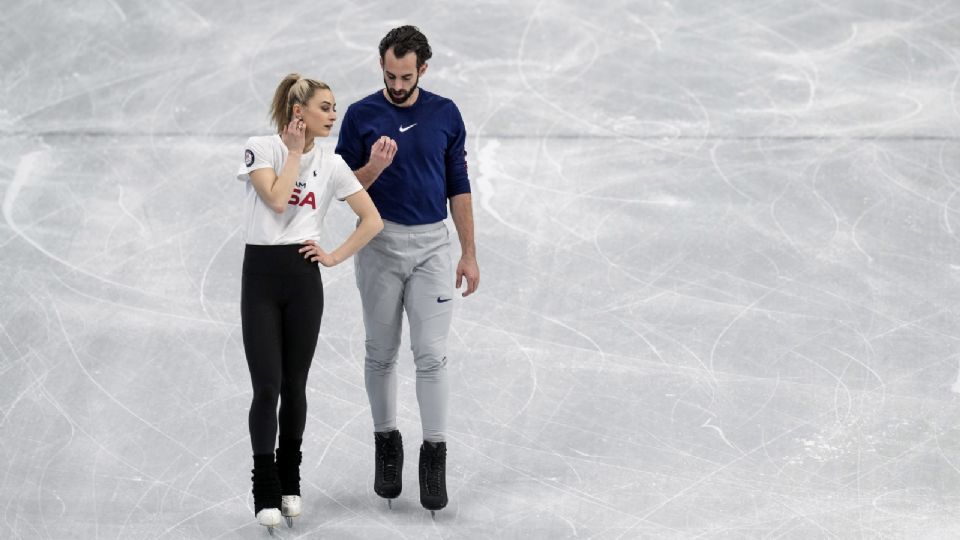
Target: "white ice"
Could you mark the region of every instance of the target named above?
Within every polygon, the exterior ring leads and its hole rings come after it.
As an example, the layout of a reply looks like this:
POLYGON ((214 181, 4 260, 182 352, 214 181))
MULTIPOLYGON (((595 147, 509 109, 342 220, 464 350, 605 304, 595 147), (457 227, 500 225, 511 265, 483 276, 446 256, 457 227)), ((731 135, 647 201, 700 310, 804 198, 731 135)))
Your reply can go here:
MULTIPOLYGON (((309 384, 310 411, 304 445, 304 515, 282 538, 960 538, 960 166, 960 3, 954 1, 836 0, 677 0, 414 2, 160 2, 15 0, 4 4, 0 30, 0 538, 265 538, 253 515, 247 418, 251 389, 238 326, 243 185, 233 179, 247 135, 269 133, 267 106, 278 79, 294 70, 330 83, 341 109, 380 86, 376 46, 387 29, 415 23, 429 36, 435 52, 421 86, 456 100, 466 120, 482 283, 477 295, 457 301, 450 341, 449 506, 433 521, 417 500, 415 457, 420 430, 409 347, 401 353, 400 426, 408 443, 405 490, 392 511, 372 492, 372 426, 362 378, 364 337, 351 261, 325 272, 326 311, 309 384)), ((328 217, 330 246, 348 233, 354 220, 341 204, 328 217)))

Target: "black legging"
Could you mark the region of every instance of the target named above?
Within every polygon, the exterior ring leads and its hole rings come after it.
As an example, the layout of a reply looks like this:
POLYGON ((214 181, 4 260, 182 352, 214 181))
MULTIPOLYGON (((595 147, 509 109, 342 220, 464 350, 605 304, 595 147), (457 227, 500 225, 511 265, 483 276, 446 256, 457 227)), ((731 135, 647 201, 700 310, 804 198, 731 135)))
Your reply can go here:
POLYGON ((308 373, 316 346, 323 309, 323 285, 317 263, 308 262, 298 251, 302 244, 269 246, 247 245, 244 253, 241 299, 241 314, 243 341, 253 388, 253 398, 249 414, 249 428, 254 455, 274 453, 278 427, 277 404, 280 399, 279 434, 281 439, 302 439, 306 419, 307 407, 305 391, 308 373))

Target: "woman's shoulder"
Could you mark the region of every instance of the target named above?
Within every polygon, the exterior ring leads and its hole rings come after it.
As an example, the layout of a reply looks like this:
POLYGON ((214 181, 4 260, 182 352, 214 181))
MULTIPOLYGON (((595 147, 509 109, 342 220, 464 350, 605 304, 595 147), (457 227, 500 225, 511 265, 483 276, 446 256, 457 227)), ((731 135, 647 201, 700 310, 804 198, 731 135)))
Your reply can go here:
POLYGON ((254 146, 262 148, 269 148, 276 147, 283 144, 281 138, 277 133, 272 135, 252 136, 247 139, 246 144, 249 146, 254 146))
POLYGON ((346 163, 340 154, 336 153, 333 148, 322 147, 317 149, 319 150, 318 157, 320 161, 321 165, 324 169, 335 169, 341 167, 346 166, 346 163))

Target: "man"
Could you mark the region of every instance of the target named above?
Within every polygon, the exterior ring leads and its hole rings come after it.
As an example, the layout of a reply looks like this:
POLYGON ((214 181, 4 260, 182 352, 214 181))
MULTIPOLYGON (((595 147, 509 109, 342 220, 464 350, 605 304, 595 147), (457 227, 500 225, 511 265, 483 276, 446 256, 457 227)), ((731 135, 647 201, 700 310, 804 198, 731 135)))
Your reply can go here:
POLYGON ((480 280, 475 250, 470 188, 464 147, 465 129, 460 113, 453 101, 419 88, 419 81, 427 69, 432 53, 426 37, 414 26, 401 26, 390 31, 378 45, 385 87, 351 105, 344 117, 336 150, 351 167, 381 213, 385 229, 355 256, 355 271, 362 302, 366 336, 365 383, 374 423, 375 457, 375 492, 390 502, 402 492, 403 442, 396 423, 396 362, 402 327, 402 313, 406 310, 416 370, 416 388, 424 440, 420 448, 419 475, 421 504, 433 513, 447 505, 445 477, 448 400, 446 341, 452 318, 452 288, 448 231, 445 224, 448 203, 463 251, 455 272, 457 289, 466 280, 465 298, 476 291, 480 280))

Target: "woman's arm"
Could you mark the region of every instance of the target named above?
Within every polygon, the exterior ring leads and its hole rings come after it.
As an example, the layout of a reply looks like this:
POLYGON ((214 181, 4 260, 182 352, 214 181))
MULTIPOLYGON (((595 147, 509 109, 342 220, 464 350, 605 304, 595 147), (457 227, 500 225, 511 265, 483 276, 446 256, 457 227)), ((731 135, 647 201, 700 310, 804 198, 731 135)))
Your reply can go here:
POLYGON ((300 157, 299 153, 290 152, 279 177, 272 168, 258 169, 250 173, 251 181, 259 197, 276 213, 283 213, 291 196, 299 173, 300 157))
POLYGON ((347 197, 346 201, 360 219, 358 226, 343 243, 343 244, 330 253, 325 253, 312 239, 305 242, 305 247, 299 250, 305 258, 310 257, 311 262, 319 262, 326 267, 331 267, 344 261, 353 255, 366 244, 383 229, 383 223, 379 213, 366 191, 362 190, 347 197))
POLYGON ((288 156, 278 177, 273 168, 263 168, 250 172, 251 181, 259 197, 273 210, 277 213, 283 213, 287 206, 299 174, 300 160, 305 142, 303 124, 301 120, 294 118, 281 135, 283 142, 288 148, 288 156))

